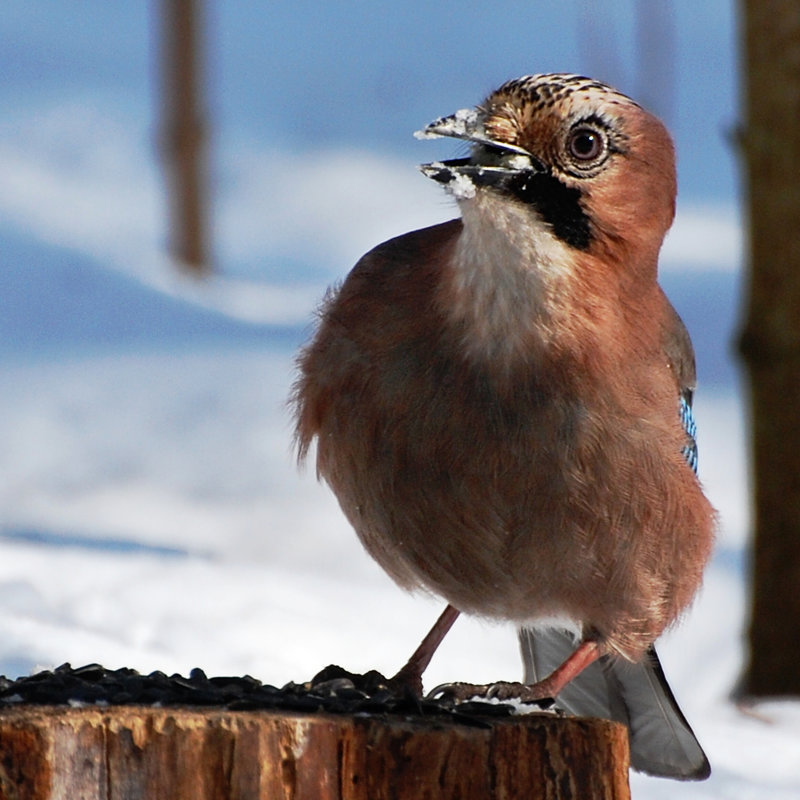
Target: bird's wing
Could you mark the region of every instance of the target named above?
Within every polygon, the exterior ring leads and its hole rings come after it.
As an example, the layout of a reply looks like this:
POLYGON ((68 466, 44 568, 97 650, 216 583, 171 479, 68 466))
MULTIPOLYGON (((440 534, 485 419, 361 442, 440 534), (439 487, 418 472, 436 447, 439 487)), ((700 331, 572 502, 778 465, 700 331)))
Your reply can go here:
POLYGON ((696 385, 696 368, 694 351, 689 334, 681 318, 659 287, 665 312, 662 324, 662 347, 674 376, 679 403, 679 413, 687 439, 682 451, 687 461, 694 471, 697 472, 698 454, 696 439, 696 427, 692 411, 693 396, 696 385))
POLYGON ((680 395, 685 396, 690 406, 696 383, 696 368, 694 351, 688 331, 682 320, 662 290, 658 287, 660 293, 664 315, 662 322, 662 334, 661 339, 662 347, 675 377, 677 390, 680 395))
MULTIPOLYGON (((656 776, 688 780, 702 780, 710 774, 709 762, 681 711, 666 680, 655 650, 651 648, 644 660, 636 664, 607 655, 587 668, 567 685, 557 697, 557 706, 575 715, 605 718, 625 723, 629 729, 631 762, 634 769, 656 776)), ((548 675, 572 653, 577 643, 570 632, 554 628, 539 630, 520 628, 519 636, 525 671, 525 683, 534 683, 548 675)))
MULTIPOLYGON (((710 774, 709 762, 681 711, 666 680, 655 649, 651 647, 644 661, 634 664, 613 656, 603 656, 569 683, 558 696, 557 705, 576 715, 600 717, 625 723, 629 730, 632 767, 652 775, 689 780, 702 780, 710 774)), ((680 417, 687 437, 683 452, 689 465, 697 471, 696 427, 692 413, 692 402, 696 379, 695 359, 690 337, 681 319, 668 300, 664 298, 666 312, 662 329, 662 345, 675 378, 680 417)), ((576 642, 572 633, 554 628, 539 630, 520 628, 519 636, 527 683, 535 683, 550 674, 575 650, 576 642)))

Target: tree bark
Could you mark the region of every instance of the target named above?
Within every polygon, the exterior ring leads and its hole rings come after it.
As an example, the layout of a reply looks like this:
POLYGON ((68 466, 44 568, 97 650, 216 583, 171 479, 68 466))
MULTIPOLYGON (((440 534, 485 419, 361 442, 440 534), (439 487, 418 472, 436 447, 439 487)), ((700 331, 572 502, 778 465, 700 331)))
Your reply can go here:
POLYGON ((753 555, 752 612, 749 633, 750 659, 742 687, 745 694, 756 696, 800 695, 800 676, 796 649, 800 634, 800 2, 796 0, 746 0, 743 5, 744 73, 746 120, 742 141, 745 160, 750 239, 749 299, 739 346, 748 372, 751 408, 755 538, 753 555))
POLYGON ((479 726, 427 720, 387 720, 382 717, 240 711, 124 707, 75 709, 31 706, 0 711, 0 800, 136 800, 143 798, 214 800, 439 800, 507 800, 523 797, 529 800, 629 800, 627 728, 619 724, 597 719, 568 719, 546 714, 501 719, 479 726))
POLYGON ((207 134, 206 117, 203 107, 203 64, 201 0, 160 0, 163 7, 161 45, 162 52, 163 116, 162 128, 163 156, 166 175, 169 212, 170 253, 178 264, 201 275, 210 269, 206 152, 207 134))

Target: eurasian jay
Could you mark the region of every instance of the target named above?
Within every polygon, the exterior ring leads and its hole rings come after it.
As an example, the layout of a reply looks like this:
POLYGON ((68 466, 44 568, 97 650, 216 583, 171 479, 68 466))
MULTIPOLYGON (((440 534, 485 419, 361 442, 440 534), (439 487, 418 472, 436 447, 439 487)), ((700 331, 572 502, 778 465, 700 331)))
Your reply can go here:
POLYGON ((421 673, 459 612, 510 621, 519 628, 527 684, 451 685, 444 690, 459 698, 479 694, 533 700, 550 696, 570 712, 621 720, 629 726, 633 767, 652 774, 699 780, 709 774, 708 761, 674 700, 652 644, 685 611, 698 589, 713 540, 715 515, 695 474, 696 452, 691 404, 695 381, 694 355, 687 330, 656 281, 659 250, 674 217, 676 188, 673 144, 663 124, 629 98, 595 80, 568 74, 544 74, 508 81, 477 107, 431 122, 420 137, 454 137, 471 145, 468 157, 422 165, 423 174, 444 185, 457 199, 462 218, 396 237, 368 252, 324 303, 316 335, 301 354, 294 398, 300 459, 316 438, 318 474, 329 483, 365 548, 400 586, 424 588, 445 598, 450 605, 395 680, 421 690, 421 673))

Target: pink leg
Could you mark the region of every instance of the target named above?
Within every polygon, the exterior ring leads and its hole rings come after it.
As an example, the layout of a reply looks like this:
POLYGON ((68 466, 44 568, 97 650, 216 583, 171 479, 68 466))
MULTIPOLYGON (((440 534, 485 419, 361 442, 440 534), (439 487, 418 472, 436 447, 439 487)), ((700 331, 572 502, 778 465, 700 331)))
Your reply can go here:
POLYGON ((405 688, 409 688, 417 694, 422 694, 422 675, 429 664, 436 650, 458 617, 460 613, 453 605, 448 605, 408 661, 390 681, 390 684, 405 688))
MULTIPOLYGON (((522 692, 518 695, 512 692, 504 695, 503 691, 492 691, 492 695, 502 699, 519 696, 523 700, 533 700, 545 698, 555 698, 564 689, 566 685, 576 677, 586 668, 600 657, 601 653, 597 642, 585 639, 567 659, 548 676, 535 684, 531 685, 522 685, 522 692)), ((503 684, 497 684, 498 688, 503 684)))
POLYGON ((494 697, 502 700, 514 698, 527 702, 557 697, 566 685, 600 657, 601 653, 598 643, 593 640, 585 640, 578 647, 565 661, 548 676, 535 684, 529 685, 513 682, 500 682, 483 685, 460 683, 445 684, 433 690, 432 696, 444 695, 457 700, 467 700, 473 697, 494 697))

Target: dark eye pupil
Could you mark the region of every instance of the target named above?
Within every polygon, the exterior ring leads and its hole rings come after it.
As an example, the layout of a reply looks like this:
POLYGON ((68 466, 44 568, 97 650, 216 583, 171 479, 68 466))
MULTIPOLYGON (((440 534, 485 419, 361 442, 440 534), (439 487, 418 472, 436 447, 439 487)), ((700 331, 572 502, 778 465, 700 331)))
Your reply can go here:
POLYGON ((573 156, 579 159, 586 160, 594 159, 600 155, 603 149, 603 141, 600 135, 593 131, 578 131, 572 135, 570 142, 570 150, 573 156))

